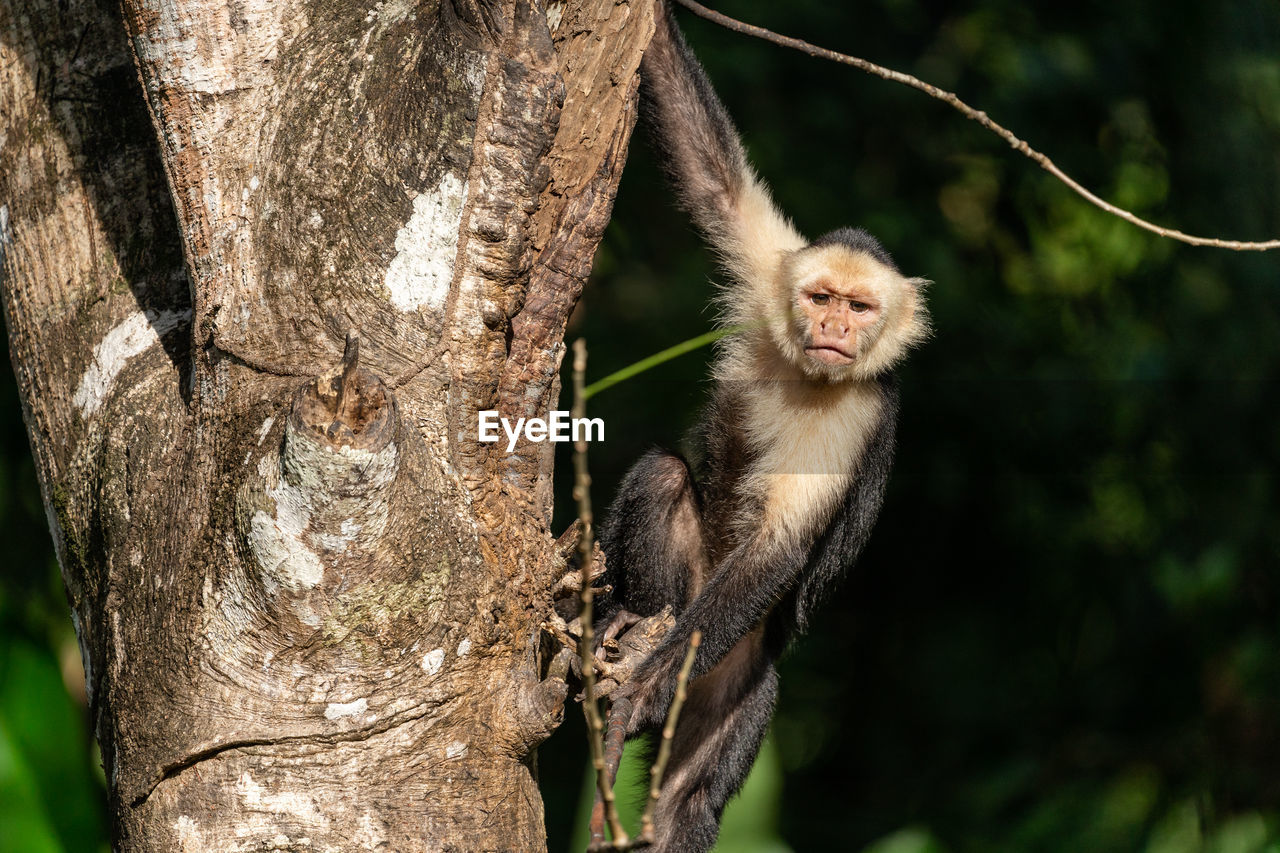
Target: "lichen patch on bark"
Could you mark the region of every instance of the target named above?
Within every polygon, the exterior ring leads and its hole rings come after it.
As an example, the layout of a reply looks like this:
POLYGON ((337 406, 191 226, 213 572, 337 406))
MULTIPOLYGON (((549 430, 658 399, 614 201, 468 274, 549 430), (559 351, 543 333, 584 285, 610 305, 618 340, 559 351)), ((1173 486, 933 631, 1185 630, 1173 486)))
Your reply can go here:
POLYGON ((118 376, 132 358, 161 343, 161 336, 185 325, 191 318, 191 311, 138 311, 127 318, 109 332, 95 348, 89 365, 81 376, 73 401, 86 418, 95 414, 107 399, 118 376))
POLYGON ((333 720, 343 717, 363 715, 367 712, 369 707, 367 698, 360 698, 349 702, 341 703, 330 703, 325 707, 324 715, 326 719, 333 720))
POLYGON ((468 186, 451 173, 445 173, 435 190, 421 193, 414 198, 412 217, 396 232, 395 245, 397 254, 388 267, 384 279, 393 306, 402 311, 428 309, 443 312, 452 280, 460 224, 468 186))

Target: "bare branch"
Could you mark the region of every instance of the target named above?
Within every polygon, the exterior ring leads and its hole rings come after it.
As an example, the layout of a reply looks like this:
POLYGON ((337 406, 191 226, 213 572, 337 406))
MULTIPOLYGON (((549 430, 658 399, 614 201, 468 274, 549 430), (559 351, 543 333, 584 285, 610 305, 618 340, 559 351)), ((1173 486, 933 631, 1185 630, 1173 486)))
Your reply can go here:
MULTIPOLYGON (((587 445, 584 430, 583 437, 576 441, 574 447, 575 486, 574 493, 582 526, 579 551, 581 573, 580 616, 582 635, 579 645, 584 685, 583 709, 588 723, 588 738, 599 791, 614 844, 626 845, 628 837, 618 816, 614 794, 606 767, 603 739, 603 725, 595 694, 594 634, 592 624, 593 592, 591 577, 594 553, 594 523, 590 495, 590 478, 587 466, 587 445)), ((584 393, 587 352, 584 339, 577 339, 574 344, 573 382, 574 394, 572 418, 584 418, 586 399, 584 393)))
POLYGON ((701 632, 695 630, 690 639, 689 647, 678 677, 676 693, 663 728, 661 742, 655 762, 650 771, 651 777, 649 793, 641 824, 641 837, 647 840, 653 839, 654 827, 653 816, 661 790, 662 781, 672 748, 672 743, 680 712, 687 696, 687 686, 698 648, 702 639, 701 632))
POLYGON ((781 46, 798 50, 814 57, 826 59, 851 66, 870 74, 917 89, 947 104, 1002 138, 1013 148, 1034 161, 1091 204, 1138 227, 1158 235, 1196 246, 1204 246, 1243 251, 1263 251, 1280 248, 1280 239, 1253 242, 1194 236, 1174 229, 1159 226, 1100 198, 1066 174, 1046 155, 1038 151, 983 112, 968 105, 956 95, 905 73, 884 67, 864 59, 841 53, 734 19, 691 0, 674 0, 699 16, 733 31, 765 40, 781 46))
MULTIPOLYGON (((677 679, 677 689, 662 730, 658 754, 650 770, 650 788, 641 821, 641 831, 638 837, 607 842, 603 839, 599 797, 593 805, 592 822, 593 834, 587 853, 600 853, 604 851, 624 851, 645 848, 654 843, 654 815, 681 710, 687 698, 687 688, 697 651, 702 639, 701 631, 694 631, 677 679)), ((626 729, 633 711, 632 703, 626 697, 614 700, 609 716, 609 727, 605 743, 605 758, 611 784, 615 780, 622 756, 626 729)))
MULTIPOLYGON (((626 730, 633 711, 633 704, 624 697, 611 700, 604 742, 605 769, 611 786, 615 784, 625 745, 626 730)), ((621 847, 606 841, 604 836, 605 814, 603 800, 598 789, 593 801, 589 827, 590 831, 588 853, 626 849, 647 844, 642 837, 634 838, 627 847, 621 847)))

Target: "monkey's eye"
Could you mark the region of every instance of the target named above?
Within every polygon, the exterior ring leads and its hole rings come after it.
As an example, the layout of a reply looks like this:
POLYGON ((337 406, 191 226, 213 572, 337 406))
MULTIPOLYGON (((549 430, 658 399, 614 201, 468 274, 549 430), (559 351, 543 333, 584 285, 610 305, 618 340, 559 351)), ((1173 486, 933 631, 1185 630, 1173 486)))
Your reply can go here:
POLYGON ((821 293, 815 293, 810 295, 810 299, 812 303, 818 306, 824 306, 828 304, 831 298, 829 295, 821 293))
POLYGON ((855 301, 850 301, 849 306, 852 311, 859 314, 864 313, 870 309, 870 306, 866 303, 854 300, 855 301))

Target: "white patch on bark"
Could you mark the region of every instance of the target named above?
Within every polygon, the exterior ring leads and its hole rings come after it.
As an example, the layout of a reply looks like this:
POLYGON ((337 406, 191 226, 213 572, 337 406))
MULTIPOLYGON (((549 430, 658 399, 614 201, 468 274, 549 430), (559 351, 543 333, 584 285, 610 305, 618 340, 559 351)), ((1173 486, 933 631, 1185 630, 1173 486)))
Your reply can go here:
POLYGON ((86 417, 93 415, 104 403, 115 381, 129 360, 161 342, 159 337, 190 321, 191 311, 139 312, 127 318, 109 332, 95 348, 92 362, 84 373, 73 398, 74 403, 86 417))
POLYGON ((277 499, 277 515, 274 519, 262 510, 256 512, 251 521, 250 544, 259 565, 271 577, 284 581, 285 586, 296 593, 314 587, 323 579, 324 567, 318 556, 303 543, 300 537, 307 524, 308 515, 305 507, 290 501, 286 486, 271 495, 277 499))
MULTIPOLYGON (((342 571, 334 556, 373 549, 384 533, 389 519, 389 496, 398 468, 398 449, 394 441, 376 451, 345 446, 336 448, 287 424, 283 454, 271 449, 258 460, 257 472, 260 482, 247 484, 248 490, 238 499, 251 501, 236 521, 258 567, 266 593, 273 598, 283 594, 302 595, 324 582, 326 570, 342 571)), ((288 604, 303 623, 316 628, 321 624, 324 608, 309 600, 293 600, 288 604)), ((269 431, 265 425, 259 434, 260 443, 269 431)))
POLYGON ((118 677, 123 670, 127 656, 126 646, 123 640, 120 624, 120 615, 119 610, 113 610, 111 614, 112 637, 115 653, 114 660, 113 675, 118 677))
POLYGON ((487 72, 487 54, 477 51, 469 54, 463 66, 462 72, 470 87, 472 95, 478 99, 482 94, 487 72))
POLYGON ((277 818, 282 816, 292 818, 319 827, 328 825, 328 821, 318 809, 312 799, 298 792, 288 791, 277 793, 269 792, 252 778, 247 770, 236 783, 236 789, 247 808, 255 811, 268 813, 247 818, 246 828, 252 824, 260 822, 263 828, 279 822, 277 818))
POLYGON ((389 0, 380 6, 381 21, 385 24, 397 23, 407 19, 416 11, 417 4, 411 0, 389 0))
POLYGON ((366 713, 368 709, 368 701, 364 698, 345 703, 329 703, 324 712, 326 719, 333 720, 347 716, 356 716, 366 713))
POLYGON ((12 235, 10 221, 10 213, 7 205, 0 205, 0 264, 3 264, 8 248, 12 243, 12 235))
MULTIPOLYGON (((176 92, 218 95, 263 85, 271 74, 278 47, 284 40, 286 25, 284 15, 295 10, 285 4, 259 3, 240 3, 230 7, 217 4, 196 4, 192 7, 167 2, 157 4, 145 30, 131 39, 134 51, 144 66, 153 64, 162 70, 176 92)), ((294 17, 287 23, 304 31, 308 23, 294 17)), ((217 127, 216 115, 203 118, 217 127)), ((216 112, 220 105, 214 102, 209 111, 216 112)))
POLYGON ((174 824, 174 828, 180 848, 181 853, 201 853, 206 849, 205 840, 196 823, 191 817, 182 814, 174 824))
POLYGON ((258 434, 257 444, 260 445, 272 427, 275 420, 274 416, 268 416, 265 420, 258 434))
POLYGON ((553 1, 546 4, 546 18, 548 26, 550 32, 554 34, 558 28, 563 16, 565 9, 565 3, 553 1))
POLYGON ((422 660, 422 667, 428 675, 433 675, 440 671, 444 658, 444 650, 441 648, 436 648, 425 654, 422 660))
POLYGON ((349 545, 355 543, 364 526, 353 519, 344 519, 340 524, 338 533, 319 533, 315 535, 315 539, 320 546, 335 553, 345 553, 349 545))
POLYGON ((465 756, 468 750, 467 744, 457 741, 451 743, 446 747, 445 754, 447 759, 457 759, 465 756))
POLYGON ((369 812, 365 812, 359 820, 356 833, 352 836, 352 842, 357 849, 370 851, 381 849, 387 842, 385 830, 385 826, 381 820, 377 819, 369 812))
POLYGON ((464 638, 458 645, 456 652, 458 658, 466 656, 470 651, 472 647, 472 643, 468 638, 464 638))
POLYGON ((443 310, 454 272, 462 213, 467 191, 467 184, 450 173, 446 173, 435 190, 419 194, 413 201, 413 212, 407 223, 397 231, 395 242, 397 254, 388 267, 384 277, 384 284, 389 291, 392 305, 403 312, 424 309, 443 310))

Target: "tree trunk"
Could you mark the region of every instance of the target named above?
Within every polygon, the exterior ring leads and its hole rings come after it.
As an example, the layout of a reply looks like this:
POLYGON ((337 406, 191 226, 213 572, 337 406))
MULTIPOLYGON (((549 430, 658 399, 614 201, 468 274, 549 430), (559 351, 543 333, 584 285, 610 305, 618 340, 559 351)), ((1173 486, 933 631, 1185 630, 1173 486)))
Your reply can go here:
POLYGON ((117 850, 538 850, 546 847, 532 755, 559 721, 567 686, 545 675, 538 646, 560 565, 550 529, 552 444, 480 444, 476 413, 493 408, 509 418, 542 415, 556 403, 564 329, 608 217, 633 123, 638 62, 653 25, 644 0, 588 0, 574 5, 488 0, 348 2, 281 0, 124 0, 123 16, 96 0, 9 0, 0 7, 0 273, 12 354, 51 528, 82 648, 88 693, 107 774, 117 850), (348 332, 358 334, 358 353, 342 359, 348 332))

